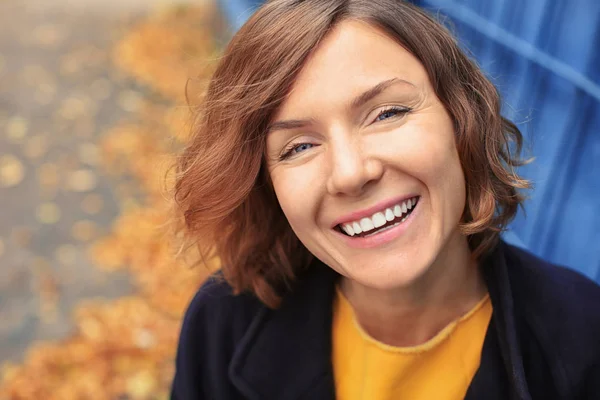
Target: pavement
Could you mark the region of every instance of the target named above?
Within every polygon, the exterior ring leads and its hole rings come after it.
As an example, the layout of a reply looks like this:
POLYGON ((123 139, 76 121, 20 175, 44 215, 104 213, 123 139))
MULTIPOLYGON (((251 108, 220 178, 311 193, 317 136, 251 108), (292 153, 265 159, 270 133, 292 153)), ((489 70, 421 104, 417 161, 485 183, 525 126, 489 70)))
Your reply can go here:
POLYGON ((96 268, 88 253, 88 246, 109 231, 125 199, 140 197, 139 188, 132 178, 107 175, 99 162, 98 140, 104 131, 134 112, 131 99, 142 89, 112 66, 109 49, 127 26, 157 4, 141 0, 113 0, 72 2, 67 0, 40 1, 0 0, 0 365, 4 361, 21 362, 28 346, 35 342, 65 338, 73 329, 71 314, 77 303, 90 298, 112 299, 131 293, 132 286, 129 275, 125 271, 109 272, 96 268))

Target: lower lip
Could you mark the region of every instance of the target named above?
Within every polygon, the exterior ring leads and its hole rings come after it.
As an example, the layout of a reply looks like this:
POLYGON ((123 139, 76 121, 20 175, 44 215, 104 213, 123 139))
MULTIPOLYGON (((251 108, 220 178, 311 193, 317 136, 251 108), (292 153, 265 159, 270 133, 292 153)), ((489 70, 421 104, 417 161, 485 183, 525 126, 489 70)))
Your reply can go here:
POLYGON ((419 201, 408 216, 406 220, 395 226, 377 234, 366 237, 351 237, 346 235, 341 232, 334 230, 348 246, 361 249, 372 248, 380 246, 390 242, 403 235, 410 226, 413 220, 420 210, 419 206, 421 199, 419 201))

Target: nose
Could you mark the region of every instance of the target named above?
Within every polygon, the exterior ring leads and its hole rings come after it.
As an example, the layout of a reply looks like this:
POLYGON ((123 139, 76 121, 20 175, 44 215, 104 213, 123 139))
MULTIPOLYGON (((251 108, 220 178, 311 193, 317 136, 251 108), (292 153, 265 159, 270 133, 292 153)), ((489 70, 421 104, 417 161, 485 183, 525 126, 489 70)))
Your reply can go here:
POLYGON ((329 150, 330 173, 327 182, 327 189, 330 194, 335 195, 343 195, 356 196, 362 194, 368 185, 380 179, 383 172, 383 167, 381 162, 372 151, 369 151, 363 142, 358 137, 350 138, 345 135, 343 137, 331 143, 329 150))

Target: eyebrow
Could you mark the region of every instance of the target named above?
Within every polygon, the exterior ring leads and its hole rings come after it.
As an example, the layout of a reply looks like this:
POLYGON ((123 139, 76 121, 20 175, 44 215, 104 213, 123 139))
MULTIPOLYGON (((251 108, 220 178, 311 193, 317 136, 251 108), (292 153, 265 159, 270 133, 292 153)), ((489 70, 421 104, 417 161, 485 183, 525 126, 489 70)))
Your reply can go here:
MULTIPOLYGON (((354 98, 350 104, 351 109, 356 109, 362 106, 380 94, 393 85, 401 82, 409 85, 415 87, 415 85, 405 80, 398 78, 393 78, 381 82, 354 98)), ((304 127, 314 122, 313 118, 303 120, 291 120, 277 121, 267 127, 267 132, 271 132, 279 130, 290 130, 304 127)))

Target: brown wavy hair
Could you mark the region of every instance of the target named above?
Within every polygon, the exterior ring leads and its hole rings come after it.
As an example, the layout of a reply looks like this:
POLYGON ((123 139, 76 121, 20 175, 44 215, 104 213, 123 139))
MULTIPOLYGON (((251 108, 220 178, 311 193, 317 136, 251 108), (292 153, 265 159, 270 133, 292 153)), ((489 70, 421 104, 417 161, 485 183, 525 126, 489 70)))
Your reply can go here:
POLYGON ((251 292, 269 307, 277 307, 284 291, 299 273, 309 265, 313 257, 292 231, 276 199, 264 162, 266 130, 273 116, 286 97, 304 63, 325 36, 340 21, 349 19, 364 21, 383 31, 417 58, 426 70, 435 92, 451 116, 456 131, 456 142, 466 182, 467 199, 460 229, 467 237, 474 257, 479 258, 491 249, 524 200, 518 189, 528 188, 530 184, 515 173, 514 168, 524 163, 519 157, 523 141, 522 135, 514 124, 501 116, 499 95, 495 87, 459 47, 451 33, 440 23, 417 7, 399 0, 272 0, 260 7, 234 36, 226 48, 209 83, 202 105, 198 108, 190 142, 178 158, 174 197, 177 211, 181 217, 183 233, 188 243, 199 248, 203 259, 219 256, 224 277, 236 293, 251 292))

